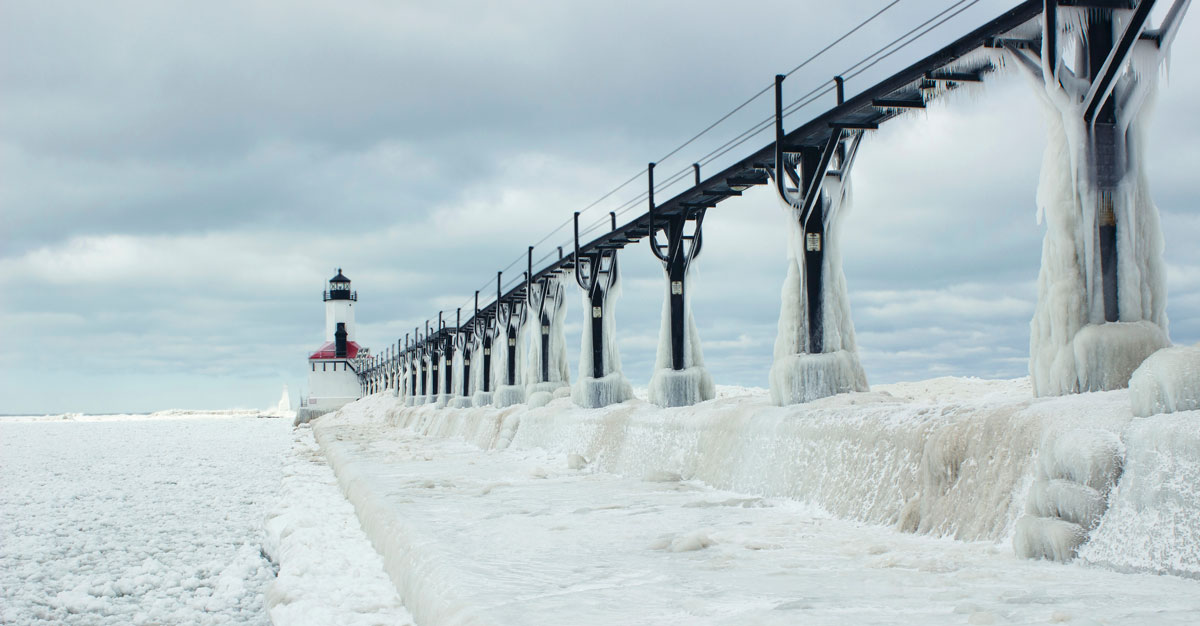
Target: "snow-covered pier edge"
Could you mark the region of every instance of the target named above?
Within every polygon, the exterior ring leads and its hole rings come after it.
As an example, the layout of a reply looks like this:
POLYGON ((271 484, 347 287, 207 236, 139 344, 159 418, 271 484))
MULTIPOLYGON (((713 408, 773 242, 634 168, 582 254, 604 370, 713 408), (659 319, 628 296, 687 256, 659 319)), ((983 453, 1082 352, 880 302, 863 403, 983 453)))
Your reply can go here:
POLYGON ((1067 542, 1041 549, 1078 553, 1079 560, 1117 570, 1168 573, 1200 579, 1200 410, 1134 419, 1127 390, 1033 399, 1026 381, 939 380, 876 387, 871 393, 845 394, 802 405, 776 407, 764 392, 722 398, 690 407, 662 409, 638 399, 599 409, 579 409, 564 397, 543 407, 469 408, 406 407, 388 393, 371 396, 313 422, 314 433, 405 602, 419 622, 488 623, 482 615, 468 614, 439 551, 443 548, 387 505, 386 463, 358 456, 381 425, 436 439, 462 439, 483 450, 541 450, 587 464, 589 470, 640 480, 648 476, 675 476, 732 492, 790 499, 814 505, 836 517, 930 535, 998 542, 1006 550, 1038 550, 1021 532, 1020 520, 1045 519, 1082 528, 1080 541, 1053 535, 1032 541, 1067 542))

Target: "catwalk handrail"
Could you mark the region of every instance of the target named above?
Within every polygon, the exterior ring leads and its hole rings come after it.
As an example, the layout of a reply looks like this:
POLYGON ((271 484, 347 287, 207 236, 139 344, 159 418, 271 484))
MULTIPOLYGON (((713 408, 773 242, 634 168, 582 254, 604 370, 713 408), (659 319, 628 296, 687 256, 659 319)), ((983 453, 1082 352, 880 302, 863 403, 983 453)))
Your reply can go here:
MULTIPOLYGON (((1025 0, 987 23, 786 133, 781 143, 783 154, 793 154, 802 148, 824 146, 834 131, 849 129, 877 129, 880 124, 900 115, 906 108, 923 108, 932 97, 924 97, 921 88, 944 82, 947 91, 965 82, 979 82, 983 75, 996 69, 990 61, 981 61, 978 66, 941 71, 978 49, 1011 47, 1030 48, 1040 46, 1040 31, 1031 39, 1004 39, 1000 37, 1042 14, 1045 0, 1025 0)), ((744 158, 654 207, 653 215, 648 211, 578 247, 579 256, 605 248, 622 248, 649 235, 651 220, 715 206, 723 200, 741 195, 747 187, 769 183, 767 172, 775 167, 776 141, 772 141, 744 158)), ((576 252, 572 252, 554 260, 531 276, 525 276, 496 300, 479 309, 477 314, 489 318, 500 303, 525 295, 526 286, 548 276, 575 268, 576 252)), ((1088 0, 1058 0, 1058 6, 1088 6, 1088 0)), ((416 343, 394 356, 401 359, 417 348, 416 343)), ((843 87, 841 77, 835 77, 839 93, 843 87)), ((473 315, 461 327, 473 327, 473 315)))

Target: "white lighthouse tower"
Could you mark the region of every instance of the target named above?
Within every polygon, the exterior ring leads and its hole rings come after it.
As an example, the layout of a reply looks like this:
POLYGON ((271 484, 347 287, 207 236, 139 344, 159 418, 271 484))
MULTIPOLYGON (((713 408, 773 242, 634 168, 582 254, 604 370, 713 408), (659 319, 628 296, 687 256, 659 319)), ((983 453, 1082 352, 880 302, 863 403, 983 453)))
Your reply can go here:
POLYGON ((312 417, 335 410, 348 403, 358 399, 361 394, 361 388, 353 360, 367 353, 354 341, 355 331, 354 306, 357 302, 357 293, 351 290, 351 282, 338 267, 336 276, 329 280, 328 287, 323 293, 326 311, 325 320, 325 343, 309 356, 309 392, 305 404, 312 417))

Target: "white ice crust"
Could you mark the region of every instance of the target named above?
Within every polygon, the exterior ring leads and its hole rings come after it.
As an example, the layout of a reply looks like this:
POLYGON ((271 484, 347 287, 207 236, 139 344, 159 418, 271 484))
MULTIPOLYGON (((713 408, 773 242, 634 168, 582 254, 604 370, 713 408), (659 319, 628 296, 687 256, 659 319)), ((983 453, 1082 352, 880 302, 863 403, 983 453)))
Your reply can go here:
POLYGON ((1143 417, 1161 413, 1171 413, 1179 411, 1194 411, 1200 408, 1200 345, 1194 346, 1180 346, 1159 350, 1144 361, 1131 377, 1129 386, 1132 408, 1135 415, 1143 417))

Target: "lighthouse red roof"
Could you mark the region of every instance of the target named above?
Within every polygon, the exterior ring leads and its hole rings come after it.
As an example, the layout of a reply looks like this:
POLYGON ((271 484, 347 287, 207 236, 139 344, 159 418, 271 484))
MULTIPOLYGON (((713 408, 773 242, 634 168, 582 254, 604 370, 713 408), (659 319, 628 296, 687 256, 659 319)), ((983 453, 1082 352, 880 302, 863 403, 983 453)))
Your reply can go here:
MULTIPOLYGON (((335 342, 331 341, 325 343, 316 351, 310 354, 309 360, 328 359, 332 359, 336 358, 336 351, 335 342)), ((353 341, 348 341, 346 358, 355 358, 359 351, 359 345, 353 341)))

